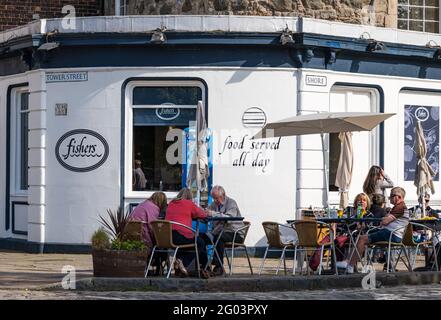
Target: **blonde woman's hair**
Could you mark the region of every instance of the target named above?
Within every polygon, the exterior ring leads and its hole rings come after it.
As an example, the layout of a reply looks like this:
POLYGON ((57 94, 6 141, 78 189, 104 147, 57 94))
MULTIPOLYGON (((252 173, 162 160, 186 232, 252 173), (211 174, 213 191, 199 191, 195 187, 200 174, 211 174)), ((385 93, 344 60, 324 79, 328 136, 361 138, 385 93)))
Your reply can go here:
POLYGON ((193 196, 189 188, 183 188, 179 191, 178 195, 171 201, 186 200, 192 200, 193 196))
POLYGON ((164 192, 154 192, 149 199, 152 202, 159 207, 160 211, 162 211, 166 209, 167 205, 167 197, 164 192))
POLYGON ((354 199, 354 203, 353 201, 354 207, 356 207, 356 203, 363 197, 366 199, 366 203, 367 205, 366 209, 369 210, 371 206, 371 202, 370 199, 366 193, 359 193, 359 195, 358 193, 354 199))

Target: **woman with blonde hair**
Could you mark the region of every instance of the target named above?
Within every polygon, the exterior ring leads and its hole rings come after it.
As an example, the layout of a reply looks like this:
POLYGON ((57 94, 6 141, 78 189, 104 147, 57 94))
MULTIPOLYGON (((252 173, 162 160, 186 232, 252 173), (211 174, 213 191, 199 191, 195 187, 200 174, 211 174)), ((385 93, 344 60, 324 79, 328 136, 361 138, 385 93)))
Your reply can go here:
POLYGON ((380 166, 375 165, 370 168, 366 178, 363 185, 363 189, 364 193, 368 195, 371 201, 373 194, 384 194, 386 188, 392 188, 394 185, 393 181, 389 177, 380 166))
POLYGON ((371 202, 370 199, 366 193, 358 193, 354 199, 353 205, 355 209, 359 206, 360 204, 362 209, 367 211, 369 210, 371 206, 371 202))

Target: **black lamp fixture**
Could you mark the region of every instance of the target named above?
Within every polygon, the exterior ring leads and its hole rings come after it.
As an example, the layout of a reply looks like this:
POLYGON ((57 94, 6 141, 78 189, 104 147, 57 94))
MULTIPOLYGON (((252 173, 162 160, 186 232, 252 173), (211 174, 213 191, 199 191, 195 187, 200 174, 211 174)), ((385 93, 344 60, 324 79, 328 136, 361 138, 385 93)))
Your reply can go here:
POLYGON ((286 27, 282 32, 281 36, 280 37, 280 42, 283 46, 284 45, 294 44, 295 42, 292 35, 293 34, 291 30, 287 27, 289 26, 287 24, 286 27))
POLYGON ((165 33, 166 29, 165 25, 160 27, 153 31, 151 38, 150 43, 155 44, 162 44, 166 42, 167 40, 165 33))
POLYGON ((49 51, 59 47, 61 43, 57 42, 51 42, 50 43, 49 38, 59 33, 58 29, 54 29, 53 31, 47 33, 46 36, 46 42, 39 46, 37 50, 42 51, 49 51))
POLYGON ((336 50, 327 50, 325 53, 325 64, 328 65, 332 64, 336 62, 336 54, 337 54, 336 50))
POLYGON ((366 49, 366 51, 371 52, 379 51, 383 51, 387 49, 386 45, 382 42, 376 40, 372 38, 368 32, 363 32, 360 37, 360 39, 365 40, 369 41, 368 42, 366 49), (365 35, 369 36, 366 39, 365 35))

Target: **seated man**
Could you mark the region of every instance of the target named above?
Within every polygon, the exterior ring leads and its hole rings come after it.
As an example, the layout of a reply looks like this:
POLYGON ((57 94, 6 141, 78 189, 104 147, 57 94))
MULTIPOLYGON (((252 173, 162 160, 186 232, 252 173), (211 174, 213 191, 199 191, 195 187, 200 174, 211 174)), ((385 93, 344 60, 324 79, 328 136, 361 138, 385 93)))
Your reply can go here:
MULTIPOLYGON (((393 242, 401 243, 402 238, 409 221, 409 212, 404 202, 405 194, 405 190, 400 187, 391 188, 390 197, 391 204, 395 205, 391 210, 382 220, 380 224, 382 228, 376 232, 361 236, 357 244, 357 247, 361 257, 363 256, 366 244, 370 244, 383 241, 389 242, 392 231, 393 233, 391 240, 393 242), (394 230, 400 227, 402 227, 400 230, 394 230)), ((353 273, 358 260, 358 254, 353 254, 350 262, 348 263, 347 261, 337 262, 337 267, 342 268, 346 268, 346 273, 353 273)))
MULTIPOLYGON (((425 215, 429 217, 434 217, 439 218, 439 214, 438 210, 431 208, 429 203, 430 201, 430 195, 429 193, 425 193, 424 197, 425 215)), ((410 209, 414 214, 415 214, 418 209, 419 209, 422 214, 422 208, 420 204, 419 204, 414 207, 410 209)))
MULTIPOLYGON (((219 239, 216 249, 219 255, 220 262, 215 255, 213 261, 215 265, 213 272, 217 275, 223 274, 224 243, 233 241, 234 232, 243 227, 244 225, 242 221, 229 221, 227 222, 219 221, 214 223, 213 222, 212 233, 214 236, 214 243, 219 239), (219 237, 222 230, 224 230, 220 238, 219 237)), ((241 215, 236 201, 226 196, 225 189, 221 186, 214 186, 211 191, 211 194, 213 201, 208 208, 213 217, 223 217, 227 216, 234 217, 240 217, 241 215)), ((244 237, 243 233, 239 232, 236 236, 235 242, 244 242, 244 237)))

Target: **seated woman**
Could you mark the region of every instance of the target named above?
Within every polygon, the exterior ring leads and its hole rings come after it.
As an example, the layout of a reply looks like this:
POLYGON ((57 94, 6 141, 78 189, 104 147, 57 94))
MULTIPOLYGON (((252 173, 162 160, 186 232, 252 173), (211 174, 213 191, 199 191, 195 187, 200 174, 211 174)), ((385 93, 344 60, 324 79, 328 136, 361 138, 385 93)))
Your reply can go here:
POLYGON ((160 212, 164 210, 167 206, 167 199, 166 195, 162 192, 154 192, 150 198, 141 203, 137 206, 135 208, 130 215, 129 219, 133 221, 138 221, 147 222, 143 225, 143 229, 142 236, 144 241, 148 248, 152 249, 153 245, 154 237, 151 229, 150 228, 150 222, 158 219, 160 212))
MULTIPOLYGON (((166 210, 167 204, 167 198, 164 192, 156 192, 151 195, 151 197, 138 205, 132 212, 129 217, 129 220, 136 221, 140 221, 144 222, 142 230, 142 236, 143 240, 147 247, 149 252, 151 251, 155 242, 154 236, 152 231, 150 227, 150 222, 159 219, 161 212, 166 210)), ((167 257, 165 253, 161 255, 155 255, 155 261, 153 261, 153 264, 156 268, 155 274, 160 274, 162 265, 162 261, 166 261, 167 257)))
MULTIPOLYGON (((171 201, 167 208, 165 219, 171 221, 177 222, 192 228, 192 219, 201 218, 203 219, 207 217, 207 213, 191 201, 192 197, 191 191, 186 188, 181 189, 176 198, 171 201)), ((172 232, 173 243, 177 245, 192 244, 195 242, 194 235, 191 231, 181 226, 173 225, 172 232)), ((182 276, 188 276, 187 268, 190 264, 193 258, 192 255, 185 254, 185 252, 178 251, 178 259, 176 259, 174 267, 175 269, 175 274, 182 276)), ((199 261, 202 267, 201 270, 201 277, 208 278, 209 276, 208 272, 203 269, 207 263, 208 260, 205 241, 201 237, 197 237, 197 245, 199 257, 199 261)))

